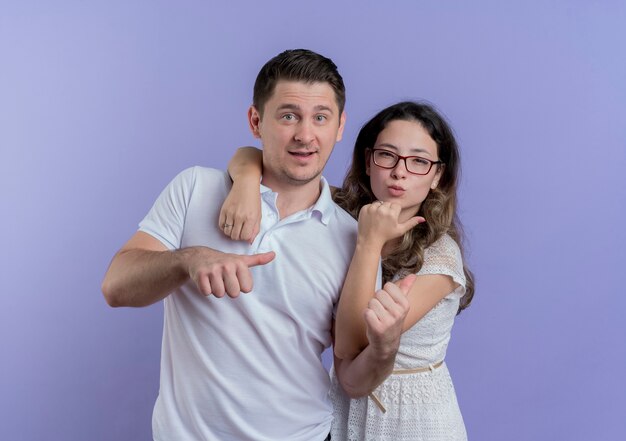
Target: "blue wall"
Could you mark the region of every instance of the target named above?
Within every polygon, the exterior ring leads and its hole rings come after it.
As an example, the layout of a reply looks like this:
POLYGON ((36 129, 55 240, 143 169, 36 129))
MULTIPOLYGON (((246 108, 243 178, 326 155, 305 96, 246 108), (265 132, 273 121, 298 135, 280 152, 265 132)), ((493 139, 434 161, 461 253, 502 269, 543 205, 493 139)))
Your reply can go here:
POLYGON ((68 1, 4 3, 0 9, 0 224, 4 249, 0 259, 0 440, 149 440, 152 407, 157 393, 162 319, 161 304, 143 309, 109 309, 100 294, 100 282, 112 255, 128 239, 164 185, 183 168, 197 164, 223 168, 235 147, 255 142, 247 130, 246 113, 256 72, 267 59, 286 48, 307 47, 332 57, 339 66, 348 87, 348 126, 342 142, 337 145, 325 174, 333 184, 340 183, 350 157, 351 145, 361 124, 382 107, 402 99, 426 99, 438 105, 454 125, 464 155, 460 213, 469 239, 468 260, 478 279, 474 305, 456 320, 448 361, 471 440, 626 440, 626 346, 623 313, 626 303, 620 272, 626 259, 626 51, 626 5, 617 1, 592 2, 400 1, 383 3, 355 1, 280 2, 124 1, 90 2, 68 1))

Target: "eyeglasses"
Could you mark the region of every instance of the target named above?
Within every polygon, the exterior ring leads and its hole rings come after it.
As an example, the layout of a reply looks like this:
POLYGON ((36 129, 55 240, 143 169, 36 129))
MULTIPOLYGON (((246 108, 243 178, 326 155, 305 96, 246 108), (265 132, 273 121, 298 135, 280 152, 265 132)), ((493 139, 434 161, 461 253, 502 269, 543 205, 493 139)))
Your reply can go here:
POLYGON ((373 159, 374 163, 378 166, 385 169, 390 169, 395 168, 400 159, 404 160, 406 169, 410 173, 418 175, 425 175, 429 173, 433 165, 438 164, 443 164, 443 161, 432 161, 428 159, 417 156, 402 156, 388 150, 382 149, 372 149, 373 159))

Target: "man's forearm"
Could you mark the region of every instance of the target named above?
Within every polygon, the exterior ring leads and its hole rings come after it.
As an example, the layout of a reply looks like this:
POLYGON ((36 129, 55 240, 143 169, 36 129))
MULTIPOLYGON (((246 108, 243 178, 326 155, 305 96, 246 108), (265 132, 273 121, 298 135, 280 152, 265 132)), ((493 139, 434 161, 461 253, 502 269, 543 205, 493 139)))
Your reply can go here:
POLYGON ((114 258, 105 276, 102 286, 102 290, 109 305, 114 307, 123 306, 132 306, 136 307, 147 306, 161 300, 189 279, 189 274, 186 264, 187 256, 193 249, 185 249, 173 251, 153 251, 138 249, 121 250, 114 258))

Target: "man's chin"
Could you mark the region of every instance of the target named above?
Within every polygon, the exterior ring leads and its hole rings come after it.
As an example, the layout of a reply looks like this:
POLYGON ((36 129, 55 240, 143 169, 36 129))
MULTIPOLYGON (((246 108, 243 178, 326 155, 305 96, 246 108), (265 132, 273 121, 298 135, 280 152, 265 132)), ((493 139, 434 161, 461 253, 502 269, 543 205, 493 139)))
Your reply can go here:
POLYGON ((313 181, 319 180, 321 176, 322 172, 321 170, 314 173, 285 173, 284 176, 289 183, 293 185, 302 186, 308 184, 313 181))

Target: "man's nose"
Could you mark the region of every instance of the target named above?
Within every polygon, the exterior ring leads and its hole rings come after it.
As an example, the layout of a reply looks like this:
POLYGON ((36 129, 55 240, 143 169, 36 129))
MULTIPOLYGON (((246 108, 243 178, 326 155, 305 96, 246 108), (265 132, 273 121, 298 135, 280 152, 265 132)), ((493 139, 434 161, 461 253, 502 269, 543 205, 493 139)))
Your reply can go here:
POLYGON ((311 123, 306 121, 302 121, 298 124, 294 139, 300 143, 307 145, 312 143, 314 139, 314 133, 313 128, 311 123))

